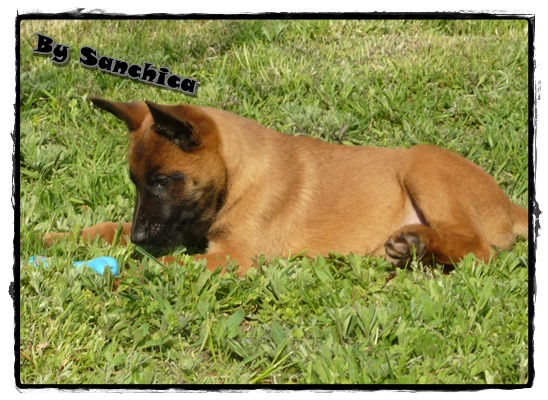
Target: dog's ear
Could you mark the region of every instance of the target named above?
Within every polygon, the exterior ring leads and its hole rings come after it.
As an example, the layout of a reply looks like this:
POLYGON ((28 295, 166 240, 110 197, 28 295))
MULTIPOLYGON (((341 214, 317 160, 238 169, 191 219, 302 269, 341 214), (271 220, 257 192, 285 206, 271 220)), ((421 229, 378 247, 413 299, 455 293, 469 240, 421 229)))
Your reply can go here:
POLYGON ((154 123, 152 129, 160 135, 173 142, 184 151, 189 151, 201 145, 201 139, 197 131, 196 127, 191 124, 185 117, 184 113, 181 112, 181 106, 176 106, 162 105, 146 101, 146 103, 153 117, 154 123))
POLYGON ((130 131, 134 131, 138 129, 147 115, 150 113, 144 102, 117 102, 95 97, 90 97, 90 100, 98 107, 113 114, 115 116, 123 121, 128 127, 130 131))

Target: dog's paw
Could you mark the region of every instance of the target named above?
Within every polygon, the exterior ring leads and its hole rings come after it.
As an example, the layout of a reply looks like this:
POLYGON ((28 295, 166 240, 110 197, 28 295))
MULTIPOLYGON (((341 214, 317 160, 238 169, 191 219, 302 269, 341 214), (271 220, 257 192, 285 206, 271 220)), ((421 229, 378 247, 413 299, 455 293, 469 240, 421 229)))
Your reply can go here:
POLYGON ((387 254, 393 261, 396 266, 401 267, 405 267, 407 263, 415 258, 417 260, 422 259, 426 252, 428 247, 428 244, 416 234, 409 232, 398 232, 391 236, 385 244, 385 250, 387 254))
POLYGON ((54 244, 57 241, 67 236, 67 233, 48 233, 42 237, 42 241, 46 246, 50 246, 54 244))

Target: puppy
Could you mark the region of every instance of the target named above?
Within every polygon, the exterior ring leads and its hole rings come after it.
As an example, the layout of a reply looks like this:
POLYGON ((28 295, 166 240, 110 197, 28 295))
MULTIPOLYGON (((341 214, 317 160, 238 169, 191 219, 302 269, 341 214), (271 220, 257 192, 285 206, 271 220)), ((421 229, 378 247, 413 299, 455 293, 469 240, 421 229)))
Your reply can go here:
MULTIPOLYGON (((129 165, 131 179, 136 187, 137 197, 132 224, 122 224, 122 231, 137 245, 169 246, 178 244, 187 245, 206 238, 208 245, 206 253, 194 258, 205 259, 208 270, 226 267, 228 258, 238 263, 240 275, 244 275, 253 264, 252 259, 262 253, 265 257, 286 256, 306 251, 307 256, 326 255, 330 252, 368 254, 386 258, 397 266, 403 267, 414 258, 425 262, 452 265, 471 252, 480 260, 489 260, 493 248, 510 249, 518 236, 528 237, 528 211, 511 202, 488 174, 470 161, 452 152, 430 145, 418 145, 409 149, 390 149, 329 144, 310 137, 288 136, 261 126, 255 122, 223 111, 189 105, 161 105, 149 102, 122 103, 92 97, 93 104, 121 119, 130 130, 129 165)), ((84 229, 80 232, 85 241, 99 237, 111 242, 120 223, 107 222, 84 229)), ((46 239, 50 243, 57 235, 50 234, 46 239)))

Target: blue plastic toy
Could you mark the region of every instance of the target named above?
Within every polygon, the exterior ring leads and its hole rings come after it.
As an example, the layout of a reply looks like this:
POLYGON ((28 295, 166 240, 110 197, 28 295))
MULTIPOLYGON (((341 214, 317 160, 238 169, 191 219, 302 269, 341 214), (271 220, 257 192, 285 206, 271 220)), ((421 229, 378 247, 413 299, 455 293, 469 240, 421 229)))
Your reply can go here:
POLYGON ((118 264, 115 258, 105 256, 101 256, 103 257, 98 257, 88 261, 82 261, 74 262, 74 266, 79 267, 84 265, 90 268, 100 275, 103 275, 105 268, 109 267, 113 276, 117 276, 118 272, 118 264))
POLYGON ((31 256, 29 260, 29 264, 35 266, 33 267, 38 267, 41 265, 48 269, 49 265, 46 261, 46 257, 42 256, 31 256))
MULTIPOLYGON (((98 274, 103 275, 106 267, 110 268, 111 274, 116 277, 118 273, 118 264, 115 258, 105 256, 100 257, 87 261, 78 261, 73 264, 75 267, 79 267, 86 266, 90 268, 98 274)), ((28 263, 38 268, 41 265, 45 267, 49 267, 46 257, 42 256, 31 256, 28 263)))

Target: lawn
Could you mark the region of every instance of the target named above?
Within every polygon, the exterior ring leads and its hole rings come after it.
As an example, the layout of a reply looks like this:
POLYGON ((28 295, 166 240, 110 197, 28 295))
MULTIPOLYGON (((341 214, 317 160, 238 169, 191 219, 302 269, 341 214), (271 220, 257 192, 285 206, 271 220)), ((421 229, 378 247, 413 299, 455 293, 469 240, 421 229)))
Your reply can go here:
POLYGON ((87 100, 92 95, 123 101, 149 100, 161 103, 189 103, 224 109, 256 120, 261 124, 289 134, 314 136, 327 141, 387 147, 408 147, 418 143, 430 143, 449 148, 476 162, 494 177, 513 202, 528 205, 528 26, 525 20, 35 20, 20 20, 20 194, 19 345, 19 384, 111 384, 529 384, 532 376, 529 354, 529 244, 523 240, 487 264, 467 256, 450 275, 414 264, 409 271, 396 271, 386 261, 362 255, 259 260, 259 267, 240 280, 234 273, 211 274, 179 249, 175 250, 185 265, 159 265, 136 246, 85 245, 74 238, 81 227, 104 221, 130 221, 135 195, 124 156, 128 144, 125 126, 109 114, 100 111, 87 100), (148 62, 200 82, 196 97, 80 66, 79 50, 86 45, 100 54, 139 65, 148 62), (104 255, 115 257, 121 267, 117 279, 74 268, 71 263, 104 255), (50 56, 36 56, 37 32, 71 48, 69 61, 61 67, 53 64, 50 56), (41 240, 45 232, 72 231, 73 237, 46 249, 41 240), (47 256, 49 268, 34 268, 26 261, 33 255, 47 256))

